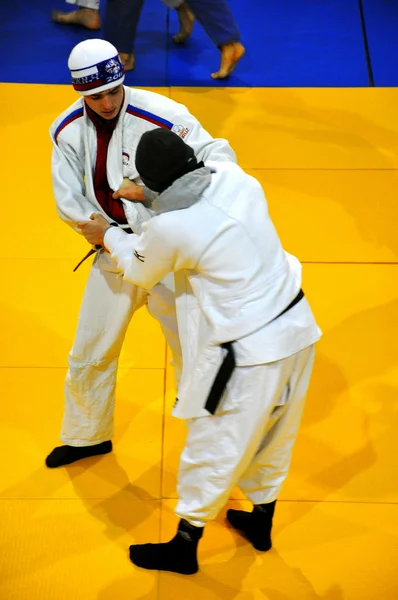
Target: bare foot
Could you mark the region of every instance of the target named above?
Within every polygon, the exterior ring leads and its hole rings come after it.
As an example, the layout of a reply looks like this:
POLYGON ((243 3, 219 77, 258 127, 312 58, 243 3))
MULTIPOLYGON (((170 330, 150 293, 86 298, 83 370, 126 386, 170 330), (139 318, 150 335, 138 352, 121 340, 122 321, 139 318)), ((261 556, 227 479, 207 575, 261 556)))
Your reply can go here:
POLYGON ((99 10, 87 8, 80 8, 74 11, 65 13, 58 10, 52 10, 52 21, 62 24, 69 25, 80 25, 91 30, 97 30, 101 28, 101 22, 99 10))
POLYGON ((177 10, 180 27, 179 32, 173 36, 173 41, 177 44, 183 44, 190 36, 192 32, 194 23, 195 21, 195 17, 188 7, 184 1, 176 10, 177 10))
POLYGON ((211 74, 212 79, 224 79, 228 77, 234 70, 238 62, 242 57, 245 53, 245 49, 243 45, 239 42, 232 42, 220 47, 221 55, 221 62, 219 71, 211 74))
POLYGON ((121 61, 124 66, 124 70, 126 71, 130 71, 134 69, 135 65, 135 58, 133 53, 119 53, 119 56, 121 61))

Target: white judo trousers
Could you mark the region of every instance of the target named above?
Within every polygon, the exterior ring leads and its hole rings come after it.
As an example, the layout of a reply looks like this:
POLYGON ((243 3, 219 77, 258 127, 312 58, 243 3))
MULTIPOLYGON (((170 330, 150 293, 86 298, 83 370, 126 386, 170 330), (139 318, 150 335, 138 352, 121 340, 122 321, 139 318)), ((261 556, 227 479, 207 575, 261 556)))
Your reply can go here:
MULTIPOLYGON (((100 0, 66 0, 67 4, 72 4, 83 8, 89 8, 97 10, 101 9, 100 8, 100 0)), ((163 4, 164 4, 169 8, 173 9, 178 8, 181 4, 183 0, 162 0, 163 4)))
POLYGON ((82 302, 74 344, 69 355, 69 368, 65 383, 65 405, 61 436, 62 442, 72 446, 91 446, 111 439, 113 434, 114 410, 117 368, 121 349, 127 328, 135 311, 146 304, 149 313, 159 322, 173 354, 174 368, 178 382, 181 370, 181 353, 175 309, 174 286, 174 277, 172 273, 148 292, 122 278, 116 264, 109 254, 102 251, 96 255, 88 280, 82 302))
POLYGON ((99 10, 100 6, 100 0, 66 0, 67 4, 72 4, 78 6, 82 8, 89 8, 97 10, 99 10))
POLYGON ((216 414, 187 420, 188 432, 185 447, 181 456, 178 478, 178 493, 179 499, 176 509, 177 516, 186 520, 195 526, 204 526, 207 521, 214 519, 227 501, 234 486, 238 485, 245 495, 255 504, 269 503, 276 500, 289 469, 294 444, 296 440, 314 361, 314 344, 289 357, 269 364, 235 368, 216 414))

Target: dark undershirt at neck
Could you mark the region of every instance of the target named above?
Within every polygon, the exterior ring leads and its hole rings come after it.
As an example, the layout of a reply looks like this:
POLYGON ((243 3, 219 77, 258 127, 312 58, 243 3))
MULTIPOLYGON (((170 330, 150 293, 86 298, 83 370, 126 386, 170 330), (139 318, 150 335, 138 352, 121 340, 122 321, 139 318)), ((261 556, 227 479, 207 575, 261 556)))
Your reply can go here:
POLYGON ((85 106, 88 116, 95 126, 97 135, 97 154, 93 182, 95 194, 98 202, 106 214, 118 223, 126 225, 127 221, 121 201, 112 198, 113 191, 109 186, 107 178, 107 155, 109 143, 119 118, 120 114, 116 117, 110 120, 104 119, 96 113, 85 103, 85 106))

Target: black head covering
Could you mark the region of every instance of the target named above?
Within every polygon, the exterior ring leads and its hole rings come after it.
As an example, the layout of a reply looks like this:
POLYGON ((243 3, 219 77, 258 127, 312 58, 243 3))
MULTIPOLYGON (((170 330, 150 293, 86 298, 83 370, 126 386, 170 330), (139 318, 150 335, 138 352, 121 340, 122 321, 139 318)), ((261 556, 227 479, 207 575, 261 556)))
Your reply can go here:
POLYGON ((161 193, 166 189, 177 179, 181 177, 185 174, 194 170, 198 167, 198 163, 192 148, 185 143, 178 135, 169 130, 162 128, 157 128, 143 134, 138 145, 136 153, 136 168, 144 184, 151 190, 161 193))

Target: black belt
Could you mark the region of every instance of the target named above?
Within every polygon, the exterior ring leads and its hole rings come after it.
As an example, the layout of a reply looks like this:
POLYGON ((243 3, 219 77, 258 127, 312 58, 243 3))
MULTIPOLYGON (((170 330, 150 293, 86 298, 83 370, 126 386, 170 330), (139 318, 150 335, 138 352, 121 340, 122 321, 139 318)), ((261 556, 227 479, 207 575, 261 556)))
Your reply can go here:
MULTIPOLYGON (((224 391, 231 377, 233 371, 236 365, 233 346, 233 342, 226 342, 220 346, 227 351, 223 361, 213 383, 204 408, 211 414, 214 415, 216 411, 224 391)), ((292 308, 304 297, 304 293, 301 288, 297 295, 287 307, 272 320, 274 321, 292 308)))
POLYGON ((205 405, 205 409, 214 416, 222 395, 226 387, 236 365, 235 360, 235 354, 233 348, 232 342, 226 342, 220 346, 227 351, 223 361, 217 374, 214 381, 205 405))
MULTIPOLYGON (((90 249, 90 250, 76 266, 73 270, 74 273, 79 267, 80 267, 82 263, 95 253, 103 248, 101 245, 95 245, 94 247, 90 249)), ((122 230, 128 234, 132 234, 134 233, 131 228, 126 228, 122 230)), ((111 225, 116 226, 120 226, 116 223, 111 223, 111 225)))
POLYGON ((304 293, 302 289, 300 289, 297 295, 287 307, 273 319, 273 321, 275 320, 284 314, 292 308, 304 297, 304 293))

